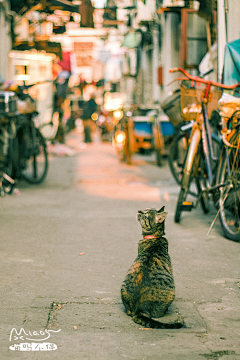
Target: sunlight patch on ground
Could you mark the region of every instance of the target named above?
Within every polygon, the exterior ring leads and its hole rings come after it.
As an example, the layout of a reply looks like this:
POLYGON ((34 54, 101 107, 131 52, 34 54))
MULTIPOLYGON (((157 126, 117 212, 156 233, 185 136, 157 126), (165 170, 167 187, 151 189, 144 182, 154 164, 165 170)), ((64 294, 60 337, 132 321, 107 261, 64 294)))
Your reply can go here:
MULTIPOLYGON (((83 191, 92 196, 97 196, 112 199, 118 199, 134 201, 143 201, 160 202, 160 191, 158 187, 148 183, 146 178, 142 172, 141 167, 142 166, 147 164, 145 159, 134 159, 133 164, 129 165, 125 163, 119 163, 119 161, 115 150, 110 143, 102 143, 95 138, 92 144, 85 144, 85 146, 77 157, 76 170, 76 185, 78 189, 83 191)), ((75 149, 82 145, 80 137, 73 134, 68 139, 67 144, 75 149)))
POLYGON ((161 199, 159 189, 154 187, 149 186, 143 183, 135 185, 133 184, 123 184, 123 185, 111 183, 107 180, 106 183, 98 182, 90 182, 86 181, 86 182, 82 181, 78 186, 88 194, 92 196, 99 196, 107 198, 127 200, 142 201, 155 201, 159 203, 161 199))

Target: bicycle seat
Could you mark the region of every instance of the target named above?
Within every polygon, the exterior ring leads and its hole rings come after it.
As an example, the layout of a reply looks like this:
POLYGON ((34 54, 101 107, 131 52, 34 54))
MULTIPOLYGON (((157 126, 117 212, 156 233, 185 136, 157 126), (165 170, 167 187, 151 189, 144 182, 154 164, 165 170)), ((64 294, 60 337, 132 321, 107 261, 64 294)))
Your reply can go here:
POLYGON ((31 100, 27 98, 26 100, 17 100, 17 107, 19 112, 23 114, 32 113, 36 111, 37 110, 36 105, 35 103, 30 101, 31 100))
POLYGON ((227 93, 223 93, 222 97, 218 100, 218 108, 220 111, 220 116, 230 118, 236 110, 240 110, 240 98, 238 97, 236 97, 227 93))

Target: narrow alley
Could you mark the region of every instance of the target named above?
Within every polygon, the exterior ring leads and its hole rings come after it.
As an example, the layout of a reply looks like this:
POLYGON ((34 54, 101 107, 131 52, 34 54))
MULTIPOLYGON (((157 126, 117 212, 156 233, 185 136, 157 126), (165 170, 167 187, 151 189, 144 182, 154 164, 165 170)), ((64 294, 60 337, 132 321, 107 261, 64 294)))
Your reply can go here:
POLYGON ((239 244, 225 239, 217 221, 208 238, 206 234, 216 214, 215 208, 204 216, 200 207, 188 213, 184 213, 181 224, 174 224, 173 217, 179 189, 171 175, 165 158, 162 167, 157 166, 153 157, 134 154, 132 166, 120 162, 110 142, 101 142, 96 135, 93 143, 85 145, 82 141, 82 135, 75 130, 67 135, 66 144, 73 150, 73 156, 50 156, 49 174, 43 184, 34 186, 18 183, 21 194, 1 197, 1 260, 0 264, 1 320, 1 359, 52 359, 117 360, 121 359, 150 360, 195 360, 210 359, 237 360, 240 356, 239 295, 239 244), (168 213, 166 221, 166 237, 169 242, 169 252, 172 261, 176 290, 176 297, 169 311, 180 313, 184 320, 185 328, 170 330, 157 330, 143 328, 126 315, 121 301, 120 290, 122 282, 137 253, 137 245, 141 237, 141 230, 136 218, 137 212, 149 207, 158 208, 163 206, 168 213), (21 328, 25 330, 24 340, 31 337, 29 333, 49 330, 50 338, 48 342, 58 345, 56 351, 46 351, 42 356, 38 351, 29 353, 9 350, 15 343, 12 331, 15 327, 18 334, 21 328))

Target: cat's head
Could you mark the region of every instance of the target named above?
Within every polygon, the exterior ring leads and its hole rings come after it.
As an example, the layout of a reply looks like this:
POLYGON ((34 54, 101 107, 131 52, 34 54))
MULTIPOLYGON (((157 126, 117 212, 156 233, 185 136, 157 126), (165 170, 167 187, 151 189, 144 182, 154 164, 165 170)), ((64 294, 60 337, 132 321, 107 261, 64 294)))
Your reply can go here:
POLYGON ((167 215, 167 212, 164 212, 164 205, 160 210, 152 209, 154 208, 149 208, 145 210, 139 210, 137 216, 137 218, 141 225, 142 229, 142 234, 145 235, 151 235, 160 236, 164 234, 164 221, 167 215))

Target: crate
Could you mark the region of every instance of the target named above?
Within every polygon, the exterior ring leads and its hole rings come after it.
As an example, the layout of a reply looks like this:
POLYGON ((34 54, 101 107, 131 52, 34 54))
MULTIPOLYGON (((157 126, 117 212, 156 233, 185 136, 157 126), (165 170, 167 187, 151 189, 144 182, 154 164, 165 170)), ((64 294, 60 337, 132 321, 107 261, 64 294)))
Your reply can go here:
MULTIPOLYGON (((187 121, 196 120, 198 114, 201 113, 202 109, 201 105, 204 98, 204 93, 206 86, 205 84, 201 84, 201 85, 194 88, 189 88, 185 86, 181 86, 181 114, 182 120, 187 121)), ((222 95, 222 91, 217 90, 214 88, 212 88, 208 96, 207 109, 208 117, 211 118, 212 111, 217 109, 217 105, 218 101, 222 95)))
POLYGON ((176 127, 182 122, 181 109, 181 97, 180 90, 178 90, 174 92, 174 93, 164 100, 164 101, 161 105, 162 108, 164 112, 168 117, 173 126, 176 127))
POLYGON ((18 98, 14 92, 6 91, 0 91, 0 114, 3 115, 12 115, 16 114, 17 110, 17 102, 18 98))
POLYGON ((160 124, 162 134, 164 137, 168 137, 174 135, 175 131, 175 127, 173 125, 170 121, 162 121, 160 124))

